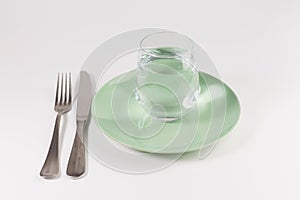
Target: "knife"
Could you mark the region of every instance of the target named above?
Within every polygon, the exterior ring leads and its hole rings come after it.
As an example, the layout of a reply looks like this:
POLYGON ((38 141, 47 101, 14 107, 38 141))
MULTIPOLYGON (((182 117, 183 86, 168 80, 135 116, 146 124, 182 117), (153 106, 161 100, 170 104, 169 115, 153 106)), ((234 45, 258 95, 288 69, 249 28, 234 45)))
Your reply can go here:
POLYGON ((66 173, 67 175, 75 178, 79 178, 81 176, 85 173, 86 163, 85 153, 84 140, 84 132, 89 114, 92 100, 92 85, 91 80, 89 74, 85 71, 80 71, 80 79, 78 96, 77 105, 77 112, 76 123, 77 125, 75 137, 69 159, 66 173))

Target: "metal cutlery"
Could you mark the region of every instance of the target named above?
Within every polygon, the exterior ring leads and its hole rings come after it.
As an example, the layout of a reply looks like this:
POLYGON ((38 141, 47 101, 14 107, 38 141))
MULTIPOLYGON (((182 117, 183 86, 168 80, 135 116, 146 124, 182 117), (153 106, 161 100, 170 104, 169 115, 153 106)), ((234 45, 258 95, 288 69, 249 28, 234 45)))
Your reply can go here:
POLYGON ((90 77, 88 73, 84 71, 80 71, 80 79, 78 96, 77 105, 77 115, 76 119, 77 125, 75 137, 70 156, 68 163, 66 174, 74 178, 79 178, 85 173, 86 167, 85 149, 84 142, 84 132, 89 114, 92 100, 92 85, 90 77))
POLYGON ((57 113, 56 122, 55 120, 55 125, 51 142, 46 159, 42 168, 40 172, 40 176, 44 178, 49 179, 57 177, 59 174, 59 139, 59 135, 60 123, 62 115, 70 111, 72 107, 72 103, 71 80, 71 74, 69 73, 67 74, 58 74, 55 99, 55 104, 54 109, 57 113))

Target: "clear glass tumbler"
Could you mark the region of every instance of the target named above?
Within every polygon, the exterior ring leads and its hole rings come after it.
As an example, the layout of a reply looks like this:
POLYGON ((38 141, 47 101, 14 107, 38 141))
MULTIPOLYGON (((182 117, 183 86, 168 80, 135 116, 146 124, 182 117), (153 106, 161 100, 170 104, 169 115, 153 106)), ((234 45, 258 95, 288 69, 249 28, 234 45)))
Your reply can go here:
POLYGON ((197 70, 193 63, 193 48, 194 44, 192 40, 186 36, 175 32, 158 32, 147 36, 141 41, 138 59, 138 66, 136 71, 137 75, 137 80, 136 97, 139 102, 150 115, 154 118, 166 121, 171 121, 179 119, 187 113, 196 103, 200 92, 199 79, 199 75, 197 70))

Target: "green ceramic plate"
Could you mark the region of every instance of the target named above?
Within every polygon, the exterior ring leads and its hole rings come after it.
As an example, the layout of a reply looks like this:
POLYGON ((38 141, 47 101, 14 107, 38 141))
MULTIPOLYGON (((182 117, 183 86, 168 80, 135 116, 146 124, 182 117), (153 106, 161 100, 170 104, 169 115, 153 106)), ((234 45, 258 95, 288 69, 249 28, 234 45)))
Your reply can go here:
MULTIPOLYGON (((136 85, 136 80, 135 71, 130 71, 115 78, 106 83, 95 95, 92 107, 92 116, 96 123, 104 132, 109 137, 131 148, 141 151, 155 153, 182 153, 197 150, 215 142, 220 138, 225 135, 234 127, 238 120, 240 113, 240 107, 238 99, 232 90, 220 80, 210 75, 200 72, 199 79, 201 91, 197 105, 187 114, 179 120, 171 122, 164 122, 153 119, 147 114, 135 98, 134 92, 136 85)), ((160 95, 158 90, 157 95, 160 95)))

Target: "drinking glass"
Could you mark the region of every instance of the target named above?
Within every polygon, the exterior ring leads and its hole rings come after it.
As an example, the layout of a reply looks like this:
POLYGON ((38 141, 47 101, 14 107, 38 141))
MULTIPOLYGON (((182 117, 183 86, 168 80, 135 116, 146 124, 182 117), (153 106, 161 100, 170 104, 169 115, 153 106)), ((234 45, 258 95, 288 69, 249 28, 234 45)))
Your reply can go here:
POLYGON ((175 32, 159 32, 148 35, 141 40, 138 58, 138 66, 136 70, 136 79, 137 85, 135 93, 136 99, 153 118, 165 121, 173 121, 179 119, 189 112, 189 110, 193 108, 197 101, 200 91, 198 70, 196 68, 193 64, 193 48, 194 44, 192 40, 186 36, 175 32))

